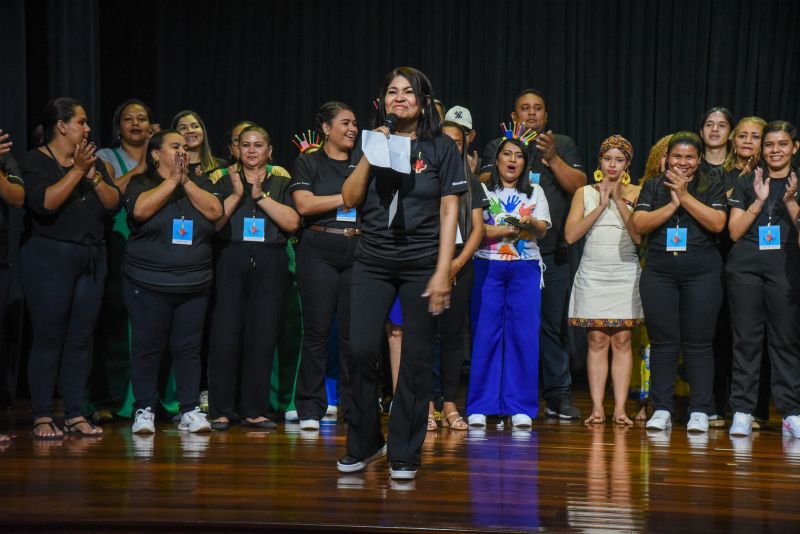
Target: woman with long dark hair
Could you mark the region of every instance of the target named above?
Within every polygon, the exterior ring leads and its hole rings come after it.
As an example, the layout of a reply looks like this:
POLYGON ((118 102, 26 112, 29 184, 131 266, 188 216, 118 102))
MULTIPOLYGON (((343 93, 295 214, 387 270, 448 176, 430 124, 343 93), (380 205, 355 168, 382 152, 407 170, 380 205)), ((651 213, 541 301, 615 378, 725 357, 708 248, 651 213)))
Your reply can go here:
POLYGON ((233 417, 236 394, 237 372, 241 359, 241 405, 242 425, 263 428, 275 428, 275 423, 269 419, 269 381, 287 287, 288 258, 286 246, 288 236, 299 228, 300 218, 291 203, 287 180, 267 172, 267 162, 272 150, 269 134, 261 126, 251 125, 243 129, 239 136, 240 163, 223 180, 220 187, 224 202, 224 215, 216 223, 220 239, 215 271, 217 277, 209 356, 209 410, 216 430, 226 430, 233 417))
POLYGON ((315 116, 315 128, 324 138, 322 148, 311 153, 301 155, 294 165, 290 190, 298 211, 303 217, 303 234, 297 249, 297 279, 301 297, 304 325, 300 364, 295 395, 295 404, 302 429, 319 429, 319 420, 326 415, 328 405, 325 382, 325 370, 328 351, 327 347, 332 321, 335 315, 337 322, 339 365, 339 394, 341 411, 346 421, 350 410, 350 388, 348 379, 350 322, 350 288, 354 254, 360 235, 359 223, 361 218, 358 208, 348 210, 343 207, 342 186, 352 171, 350 159, 358 134, 356 117, 349 105, 339 102, 329 102, 322 105, 315 116))
POLYGON ((87 139, 91 130, 84 107, 76 100, 62 97, 51 101, 44 107, 37 148, 27 153, 21 163, 21 169, 26 185, 26 221, 21 252, 21 281, 30 314, 33 338, 28 364, 28 376, 34 420, 33 437, 40 439, 57 439, 64 436, 52 419, 52 396, 58 380, 65 410, 64 431, 71 433, 96 436, 103 431, 86 420, 82 412, 91 362, 89 347, 102 299, 107 266, 104 238, 104 221, 119 209, 120 193, 95 153, 95 145, 87 139))
POLYGON ((687 427, 688 431, 704 432, 708 430, 708 416, 713 414, 713 352, 712 345, 717 317, 722 297, 721 264, 717 236, 726 222, 725 199, 722 183, 699 169, 703 143, 695 133, 679 132, 671 136, 668 146, 665 172, 647 181, 641 190, 632 219, 634 232, 648 239, 647 254, 640 282, 640 292, 647 329, 651 344, 650 364, 652 385, 651 395, 655 411, 647 423, 647 429, 664 430, 670 427, 675 378, 677 372, 679 353, 683 353, 691 392, 689 402, 690 419, 687 427))
POLYGON ((450 265, 453 257, 458 209, 458 195, 466 191, 466 182, 457 150, 452 140, 442 135, 440 117, 434 106, 433 88, 426 75, 410 66, 393 69, 385 78, 379 94, 379 107, 375 121, 376 130, 388 136, 387 115, 395 115, 396 135, 409 138, 412 162, 409 174, 371 165, 358 146, 352 155, 356 167, 344 183, 342 194, 344 207, 350 209, 363 205, 361 235, 356 251, 352 277, 351 302, 357 303, 351 310, 350 348, 353 407, 348 426, 347 454, 338 460, 339 471, 351 472, 363 469, 370 462, 385 455, 387 450, 380 424, 377 367, 380 357, 383 326, 395 296, 399 293, 404 323, 404 337, 398 382, 389 423, 388 451, 392 478, 413 480, 420 462, 420 450, 426 434, 426 420, 432 382, 432 348, 435 317, 448 307, 451 288, 450 265))
POLYGON ((762 162, 753 173, 739 176, 728 201, 731 211, 728 227, 734 244, 727 261, 726 269, 733 335, 733 366, 730 403, 734 415, 729 434, 736 436, 750 436, 753 426, 753 413, 757 403, 763 343, 765 335, 771 364, 772 394, 776 407, 783 417, 783 434, 800 439, 800 298, 800 252, 795 224, 800 214, 797 191, 799 169, 793 168, 792 159, 797 150, 797 128, 785 121, 774 121, 764 126, 761 152, 762 162))
POLYGON ((216 188, 206 177, 190 175, 188 169, 187 143, 181 133, 175 130, 166 130, 153 135, 148 144, 146 173, 133 177, 126 190, 125 203, 131 232, 123 266, 123 298, 130 317, 132 337, 131 375, 136 411, 132 428, 133 433, 153 433, 159 371, 161 355, 168 349, 172 356, 181 414, 179 429, 194 432, 211 430, 206 417, 198 408, 201 371, 200 355, 202 331, 213 274, 212 261, 212 240, 216 232, 214 223, 224 215, 222 203, 213 192, 216 188))
POLYGON ((713 107, 706 112, 701 120, 699 133, 703 143, 703 149, 700 167, 702 171, 707 173, 715 169, 722 167, 727 157, 730 147, 730 134, 734 123, 733 114, 725 107, 713 107))
POLYGON ((530 428, 538 413, 538 395, 539 341, 543 264, 537 241, 543 237, 551 226, 549 207, 542 187, 531 182, 525 174, 528 164, 527 143, 515 134, 513 138, 504 139, 498 146, 491 177, 486 185, 489 203, 483 214, 485 235, 474 261, 475 280, 471 295, 470 316, 473 343, 467 404, 469 426, 485 427, 487 415, 511 416, 513 427, 530 428))

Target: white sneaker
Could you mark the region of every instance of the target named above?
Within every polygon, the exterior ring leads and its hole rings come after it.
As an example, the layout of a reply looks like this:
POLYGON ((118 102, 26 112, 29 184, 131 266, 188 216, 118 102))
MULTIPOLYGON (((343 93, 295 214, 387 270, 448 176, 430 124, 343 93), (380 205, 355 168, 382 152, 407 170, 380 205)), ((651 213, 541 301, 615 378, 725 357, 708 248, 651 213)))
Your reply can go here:
POLYGON ((512 416, 512 424, 513 428, 524 427, 528 428, 532 426, 532 419, 528 415, 524 414, 516 414, 512 416))
POLYGON ((179 431, 198 432, 206 432, 211 431, 211 426, 207 419, 207 415, 201 411, 199 407, 197 407, 193 410, 185 413, 181 416, 181 420, 178 427, 179 431))
POLYGON ((692 412, 687 426, 687 431, 692 432, 708 432, 709 424, 708 418, 707 414, 700 412, 692 412))
POLYGON ((782 431, 783 435, 792 437, 800 440, 800 416, 796 415, 792 415, 784 418, 783 420, 782 431))
POLYGON ((308 419, 299 421, 299 426, 301 430, 319 430, 320 424, 319 420, 313 419, 308 419))
POLYGON ((285 416, 284 419, 286 423, 295 423, 299 422, 299 419, 298 414, 296 410, 292 410, 285 412, 285 416))
POLYGON ((646 429, 657 430, 665 430, 671 427, 671 416, 668 410, 656 410, 646 424, 646 429))
POLYGON ((753 419, 752 415, 740 412, 734 413, 732 423, 729 430, 729 435, 734 436, 748 436, 752 435, 753 419))
POLYGON ((486 416, 482 414, 471 414, 468 418, 468 425, 478 427, 486 427, 486 416))
POLYGON ((328 405, 327 408, 325 416, 330 416, 337 415, 338 413, 338 406, 332 405, 328 405))
POLYGON ((209 404, 209 397, 208 390, 202 390, 199 395, 199 406, 202 411, 208 412, 209 404))
POLYGON ((155 416, 152 412, 150 407, 143 409, 139 409, 135 412, 134 421, 132 425, 132 433, 155 433, 155 416))

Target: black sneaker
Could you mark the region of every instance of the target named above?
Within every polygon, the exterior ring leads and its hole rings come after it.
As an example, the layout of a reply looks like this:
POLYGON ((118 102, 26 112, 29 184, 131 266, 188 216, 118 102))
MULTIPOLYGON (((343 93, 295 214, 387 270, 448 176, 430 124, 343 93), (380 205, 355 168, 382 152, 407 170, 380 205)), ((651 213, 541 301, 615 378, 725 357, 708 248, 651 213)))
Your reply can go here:
POLYGON ((572 405, 571 398, 568 396, 563 396, 549 400, 544 411, 545 415, 549 417, 553 417, 563 419, 580 419, 580 411, 572 405))
POLYGON ((406 462, 396 461, 391 463, 390 473, 390 477, 395 480, 412 480, 415 478, 417 470, 417 466, 406 462))
POLYGON ((348 454, 340 458, 337 462, 337 468, 339 472, 350 473, 360 471, 366 468, 368 464, 380 458, 384 457, 387 453, 387 446, 383 445, 375 454, 365 459, 357 458, 348 454))

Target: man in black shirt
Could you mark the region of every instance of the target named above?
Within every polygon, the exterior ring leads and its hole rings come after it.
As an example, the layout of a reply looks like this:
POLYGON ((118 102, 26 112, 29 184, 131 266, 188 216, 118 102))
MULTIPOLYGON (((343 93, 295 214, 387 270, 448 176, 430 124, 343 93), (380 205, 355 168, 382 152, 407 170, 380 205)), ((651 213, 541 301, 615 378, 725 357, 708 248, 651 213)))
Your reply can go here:
MULTIPOLYGON (((569 257, 563 234, 572 194, 587 183, 587 177, 580 162, 576 145, 571 138, 546 130, 547 114, 544 97, 534 89, 525 89, 515 99, 511 119, 539 133, 528 145, 529 179, 543 188, 550 208, 552 228, 538 243, 545 266, 541 313, 542 319, 540 338, 540 357, 544 395, 547 402, 545 414, 549 416, 570 419, 580 418, 580 413, 571 403, 569 363, 568 355, 561 345, 561 334, 570 279, 569 257)), ((487 181, 493 171, 497 148, 503 139, 496 139, 488 144, 484 151, 480 179, 487 181)))

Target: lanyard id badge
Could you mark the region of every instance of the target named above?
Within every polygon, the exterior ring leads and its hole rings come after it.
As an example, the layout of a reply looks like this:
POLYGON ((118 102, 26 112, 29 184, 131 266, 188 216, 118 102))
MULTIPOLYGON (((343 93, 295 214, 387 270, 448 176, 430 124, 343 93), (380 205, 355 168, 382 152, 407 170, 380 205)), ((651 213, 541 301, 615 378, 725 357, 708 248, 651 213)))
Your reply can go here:
POLYGON ((337 207, 336 221, 341 222, 356 222, 357 218, 357 210, 355 207, 348 209, 344 208, 344 206, 337 207))
POLYGON ((243 220, 243 241, 248 242, 265 242, 265 218, 258 218, 254 217, 250 218, 245 217, 243 220))
POLYGON ((193 227, 193 220, 187 220, 182 217, 179 219, 173 219, 172 230, 172 244, 179 245, 184 245, 188 246, 192 245, 193 227))
POLYGON ((768 224, 766 225, 759 226, 759 237, 758 242, 759 246, 759 250, 780 250, 781 246, 780 231, 780 226, 768 224))
POLYGON ((676 227, 674 228, 667 228, 666 237, 666 251, 671 252, 685 252, 687 249, 687 238, 688 232, 687 228, 676 227))

